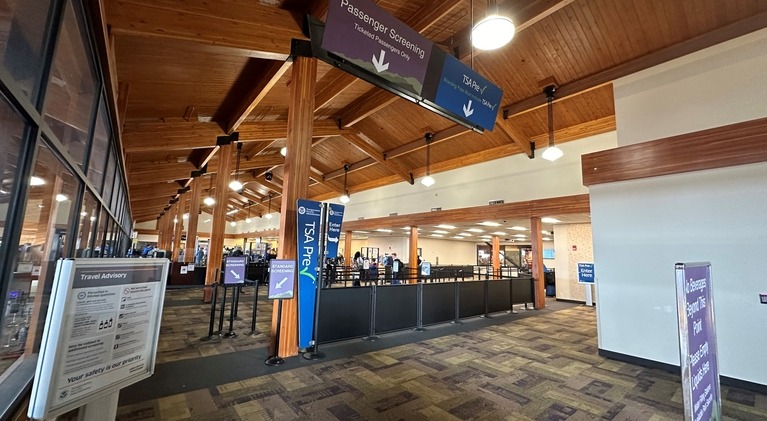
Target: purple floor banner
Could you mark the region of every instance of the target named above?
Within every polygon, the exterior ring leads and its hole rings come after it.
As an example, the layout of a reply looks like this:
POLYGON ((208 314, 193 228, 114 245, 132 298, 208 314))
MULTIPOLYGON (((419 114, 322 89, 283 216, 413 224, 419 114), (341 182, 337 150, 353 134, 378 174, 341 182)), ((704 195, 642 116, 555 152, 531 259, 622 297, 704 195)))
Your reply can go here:
POLYGON ((722 419, 718 361, 711 268, 710 263, 676 263, 676 285, 681 368, 685 413, 685 419, 689 421, 709 421, 722 419))
POLYGON ((298 273, 298 336, 300 349, 306 349, 310 347, 313 333, 317 282, 317 271, 319 255, 321 215, 321 202, 299 199, 297 203, 297 251, 298 273))

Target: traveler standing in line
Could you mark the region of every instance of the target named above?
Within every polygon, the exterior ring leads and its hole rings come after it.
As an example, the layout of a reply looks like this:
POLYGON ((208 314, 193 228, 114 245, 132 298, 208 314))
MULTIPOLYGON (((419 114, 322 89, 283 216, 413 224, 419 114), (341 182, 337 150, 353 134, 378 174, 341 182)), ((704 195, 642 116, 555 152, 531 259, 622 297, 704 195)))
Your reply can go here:
POLYGON ((353 286, 360 286, 360 280, 363 276, 364 271, 363 266, 363 260, 359 251, 357 251, 354 256, 352 264, 352 270, 356 272, 356 277, 353 281, 353 286))
POLYGON ((401 282, 399 274, 403 268, 403 263, 398 258, 396 253, 392 253, 392 284, 400 284, 401 282))

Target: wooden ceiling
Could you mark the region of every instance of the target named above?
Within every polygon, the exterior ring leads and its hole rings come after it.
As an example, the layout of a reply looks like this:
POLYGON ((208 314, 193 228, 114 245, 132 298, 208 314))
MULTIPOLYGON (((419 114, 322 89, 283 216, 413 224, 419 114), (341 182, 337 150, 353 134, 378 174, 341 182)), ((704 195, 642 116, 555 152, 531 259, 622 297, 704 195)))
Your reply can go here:
MULTIPOLYGON (((538 151, 547 145, 544 87, 554 81, 559 86, 554 111, 557 142, 564 142, 615 129, 612 80, 767 26, 767 2, 758 0, 498 0, 500 12, 513 18, 518 30, 512 42, 499 50, 472 54, 467 37, 472 23, 486 14, 485 0, 380 0, 378 5, 462 60, 503 89, 503 109, 492 132, 474 133, 426 110, 320 62, 317 77, 310 197, 319 201, 341 196, 345 163, 349 165, 348 189, 351 193, 417 178, 425 175, 425 133, 435 133, 431 154, 431 172, 438 172, 515 154, 530 154, 532 141, 538 151)), ((328 1, 288 0, 239 1, 235 0, 102 0, 115 82, 133 217, 138 222, 156 219, 181 188, 188 186, 191 173, 207 163, 209 173, 217 173, 216 137, 237 130, 244 145, 240 179, 248 182, 242 195, 231 192, 229 206, 241 209, 252 204, 253 214, 265 212, 269 195, 276 200, 280 194, 284 158, 279 153, 286 136, 291 72, 289 58, 291 38, 305 39, 301 29, 304 14, 310 13, 324 20, 328 1), (272 182, 264 179, 267 170, 274 175, 272 182)), ((201 183, 208 188, 208 176, 201 183)))

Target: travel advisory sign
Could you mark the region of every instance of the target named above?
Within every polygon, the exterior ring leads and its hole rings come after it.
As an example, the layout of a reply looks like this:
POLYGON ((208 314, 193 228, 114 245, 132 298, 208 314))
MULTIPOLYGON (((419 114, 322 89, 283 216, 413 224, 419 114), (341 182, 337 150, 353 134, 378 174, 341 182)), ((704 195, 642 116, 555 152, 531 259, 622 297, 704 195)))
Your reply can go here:
POLYGON ((680 359, 686 420, 697 421, 721 420, 721 399, 719 378, 711 271, 710 263, 676 263, 676 281, 678 320, 680 344, 680 359))
POLYGON ((330 0, 324 35, 321 47, 338 56, 415 94, 420 95, 424 82, 433 43, 379 7, 369 0, 330 0))
POLYGON ((153 374, 168 266, 168 259, 70 259, 57 262, 56 274, 33 387, 28 415, 35 420, 53 417, 119 390, 153 374))

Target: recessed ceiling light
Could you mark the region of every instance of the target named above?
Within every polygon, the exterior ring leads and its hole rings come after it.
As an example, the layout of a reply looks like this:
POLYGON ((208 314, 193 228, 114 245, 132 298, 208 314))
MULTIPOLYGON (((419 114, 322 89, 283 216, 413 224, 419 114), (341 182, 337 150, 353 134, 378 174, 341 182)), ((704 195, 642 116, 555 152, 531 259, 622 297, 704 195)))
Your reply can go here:
POLYGON ((451 238, 455 239, 465 239, 465 237, 459 236, 455 236, 451 238))
POLYGON ((185 220, 187 220, 189 218, 189 214, 188 213, 184 213, 186 214, 183 214, 182 218, 185 220))
POLYGON ((488 235, 484 235, 479 238, 483 239, 491 239, 492 237, 488 235))
POLYGON ((30 185, 33 186, 40 186, 46 184, 45 180, 37 176, 32 176, 30 179, 30 185))
POLYGON ((230 225, 234 227, 235 226, 238 224, 234 221, 233 221, 229 223, 231 224, 230 225))
POLYGON ((369 234, 369 232, 367 231, 352 231, 355 233, 365 234, 369 234))
POLYGON ((443 224, 439 224, 441 225, 437 225, 436 228, 447 229, 455 229, 456 227, 451 225, 443 224))
POLYGON ((8 192, 6 190, 0 189, 0 194, 8 194, 8 192))
POLYGON ((508 233, 501 231, 497 231, 492 233, 493 235, 502 236, 506 235, 508 233))
POLYGON ((480 225, 492 227, 497 227, 501 225, 502 224, 490 221, 486 221, 478 223, 480 225))
POLYGON ((473 235, 471 234, 466 232, 462 232, 457 235, 467 237, 473 235))
POLYGON ((69 199, 68 198, 66 195, 59 193, 60 194, 56 194, 55 199, 58 202, 63 202, 69 199))
POLYGON ((550 234, 548 231, 544 230, 543 231, 542 229, 541 234, 547 235, 551 235, 550 234))
POLYGON ((238 209, 233 209, 229 211, 228 210, 227 215, 232 215, 238 212, 238 209))
POLYGON ((523 231, 527 231, 528 229, 524 227, 520 226, 514 226, 509 228, 510 230, 523 231))
POLYGON ((545 241, 552 241, 552 239, 548 237, 543 237, 542 240, 545 241))
POLYGON ((208 206, 211 206, 215 204, 215 199, 211 197, 206 197, 203 201, 204 204, 208 206))
POLYGON ((554 224, 562 222, 561 221, 557 219, 549 217, 545 217, 540 220, 544 223, 554 224))
POLYGON ((403 230, 410 230, 410 227, 402 227, 403 230))
POLYGON ((211 219, 207 219, 202 222, 206 223, 211 222, 211 219))
POLYGON ((393 230, 387 229, 376 229, 377 232, 391 233, 392 231, 393 230))
POLYGON ((514 235, 513 236, 513 237, 518 238, 526 238, 526 235, 522 234, 516 234, 514 235))
POLYGON ((440 234, 432 234, 429 236, 434 237, 444 237, 444 235, 440 234))
POLYGON ((440 230, 436 230, 434 231, 433 232, 433 233, 440 234, 448 234, 448 231, 440 230))
POLYGON ((83 216, 87 216, 87 212, 86 211, 82 211, 80 215, 83 216))

